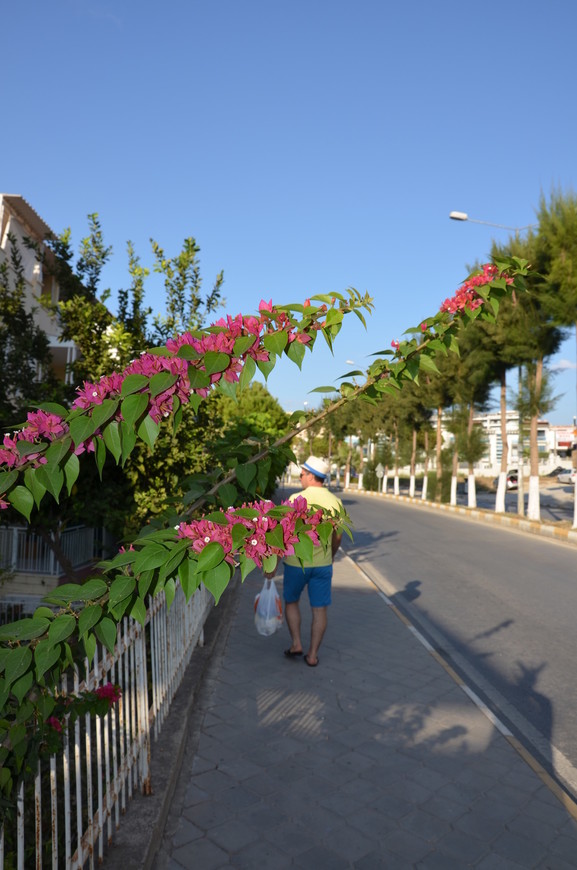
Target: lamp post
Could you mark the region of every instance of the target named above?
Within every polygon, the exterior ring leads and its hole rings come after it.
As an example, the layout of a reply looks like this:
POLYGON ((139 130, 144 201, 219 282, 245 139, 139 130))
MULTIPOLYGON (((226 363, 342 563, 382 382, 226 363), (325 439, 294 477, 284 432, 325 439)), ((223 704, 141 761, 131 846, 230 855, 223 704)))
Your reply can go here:
MULTIPOLYGON (((523 421, 522 412, 520 403, 519 411, 518 426, 518 464, 517 505, 517 511, 520 516, 524 515, 524 498, 523 475, 523 450, 524 450, 522 425, 523 427, 523 421)), ((532 224, 521 227, 512 227, 469 217, 468 213, 457 211, 451 211, 449 215, 450 219, 463 222, 472 222, 513 232, 517 234, 522 231, 534 228, 538 224, 532 224)), ((519 401, 521 402, 522 374, 522 367, 519 365, 519 401)))
POLYGON ((464 221, 472 222, 488 226, 511 231, 517 233, 527 229, 530 229, 538 225, 537 224, 533 224, 522 227, 513 227, 472 218, 467 213, 456 211, 451 211, 449 215, 450 219, 463 222, 464 221))

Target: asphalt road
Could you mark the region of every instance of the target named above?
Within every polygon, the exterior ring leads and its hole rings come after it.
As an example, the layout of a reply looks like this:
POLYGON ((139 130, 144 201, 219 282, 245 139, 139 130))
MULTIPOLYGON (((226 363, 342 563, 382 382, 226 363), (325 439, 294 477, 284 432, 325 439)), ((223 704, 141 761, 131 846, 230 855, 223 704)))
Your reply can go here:
POLYGON ((347 492, 341 496, 354 521, 354 542, 344 546, 359 565, 405 612, 481 697, 563 783, 577 795, 577 682, 575 675, 577 656, 577 548, 481 524, 446 513, 347 492))

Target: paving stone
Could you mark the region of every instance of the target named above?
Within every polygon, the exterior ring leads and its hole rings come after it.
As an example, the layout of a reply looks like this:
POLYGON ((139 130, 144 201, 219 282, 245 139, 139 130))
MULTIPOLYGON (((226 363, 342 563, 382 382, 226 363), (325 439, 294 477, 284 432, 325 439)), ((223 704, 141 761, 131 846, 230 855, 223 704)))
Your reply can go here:
MULTIPOLYGON (((247 870, 281 870, 292 865, 292 858, 269 842, 263 839, 247 846, 231 856, 230 865, 247 870)), ((197 865, 196 870, 205 870, 202 864, 197 865)))
POLYGON ((227 852, 236 852, 244 847, 260 838, 259 833, 253 828, 244 824, 236 819, 228 819, 225 823, 211 828, 208 834, 210 840, 227 852))
POLYGON ((306 870, 318 870, 323 867, 323 870, 348 870, 349 866, 349 861, 332 851, 322 846, 317 846, 296 858, 293 866, 306 870))
POLYGON ((200 828, 193 824, 182 816, 178 824, 176 831, 173 836, 172 841, 175 847, 179 847, 203 836, 204 832, 200 828))
POLYGON ((228 856, 226 852, 221 849, 209 840, 202 838, 179 848, 175 849, 172 854, 173 859, 186 870, 197 870, 202 867, 205 870, 215 870, 228 865, 228 856))
POLYGON ((535 841, 518 835, 509 831, 504 831, 492 844, 492 849, 496 854, 525 866, 531 867, 545 856, 546 849, 535 841))

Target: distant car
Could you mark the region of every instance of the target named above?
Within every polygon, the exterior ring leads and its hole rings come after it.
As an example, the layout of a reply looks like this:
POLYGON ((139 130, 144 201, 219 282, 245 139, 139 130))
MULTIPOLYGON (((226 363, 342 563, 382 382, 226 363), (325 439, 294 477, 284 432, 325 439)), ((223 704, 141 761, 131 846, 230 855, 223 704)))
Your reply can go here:
POLYGON ((559 483, 564 484, 570 484, 575 485, 576 471, 577 470, 573 469, 572 470, 568 470, 557 475, 557 479, 559 483))
MULTIPOLYGON (((506 490, 513 490, 517 489, 518 485, 518 469, 511 469, 507 471, 506 482, 506 490)), ((497 488, 499 481, 499 477, 496 477, 493 481, 493 486, 497 488)))

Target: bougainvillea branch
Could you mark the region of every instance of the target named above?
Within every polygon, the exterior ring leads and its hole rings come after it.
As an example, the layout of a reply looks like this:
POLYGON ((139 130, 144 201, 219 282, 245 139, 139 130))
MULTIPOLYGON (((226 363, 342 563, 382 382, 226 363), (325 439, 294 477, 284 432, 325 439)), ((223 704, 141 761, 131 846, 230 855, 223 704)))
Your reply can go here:
MULTIPOLYGON (((238 566, 242 580, 256 567, 269 571, 283 555, 291 553, 308 560, 316 543, 330 541, 334 528, 349 532, 346 514, 327 515, 307 507, 303 500, 277 505, 257 500, 216 510, 199 518, 191 515, 214 491, 223 491, 243 466, 227 471, 172 527, 143 529, 130 546, 98 566, 99 573, 82 584, 67 584, 56 588, 33 616, 0 628, 0 791, 10 800, 15 782, 25 774, 27 751, 39 733, 58 735, 63 722, 55 698, 62 673, 76 661, 93 659, 98 643, 113 651, 119 622, 127 615, 144 624, 148 597, 164 592, 170 606, 178 581, 188 599, 202 582, 218 602, 238 566)), ((331 347, 346 314, 353 313, 364 323, 363 311, 372 310, 372 300, 351 290, 345 295, 313 297, 302 305, 278 306, 261 301, 258 317, 225 318, 205 330, 184 334, 136 360, 122 372, 82 385, 71 409, 47 404, 31 412, 21 430, 6 437, 0 453, 0 508, 10 503, 27 518, 46 495, 57 499, 65 487, 69 493, 79 472, 79 453, 92 452, 100 470, 108 452, 122 465, 126 463, 138 438, 153 448, 161 424, 178 425, 184 403, 199 405, 212 389, 249 385, 258 368, 266 377, 283 353, 299 366, 320 333, 331 347)), ((435 370, 435 354, 458 351, 457 329, 476 317, 495 318, 502 298, 523 290, 528 263, 514 258, 493 263, 471 276, 434 316, 422 320, 390 349, 377 353, 367 372, 351 372, 342 379, 339 400, 314 415, 293 414, 295 428, 268 449, 274 449, 305 428, 319 422, 348 400, 360 396, 374 402, 384 393, 397 393, 407 380, 417 381, 421 372, 435 370), (363 376, 362 384, 346 379, 363 376)), ((266 455, 267 450, 258 452, 245 465, 257 462, 266 455)), ((98 705, 113 701, 111 689, 111 696, 90 700, 98 705)), ((335 387, 318 387, 317 391, 334 392, 335 387)))

